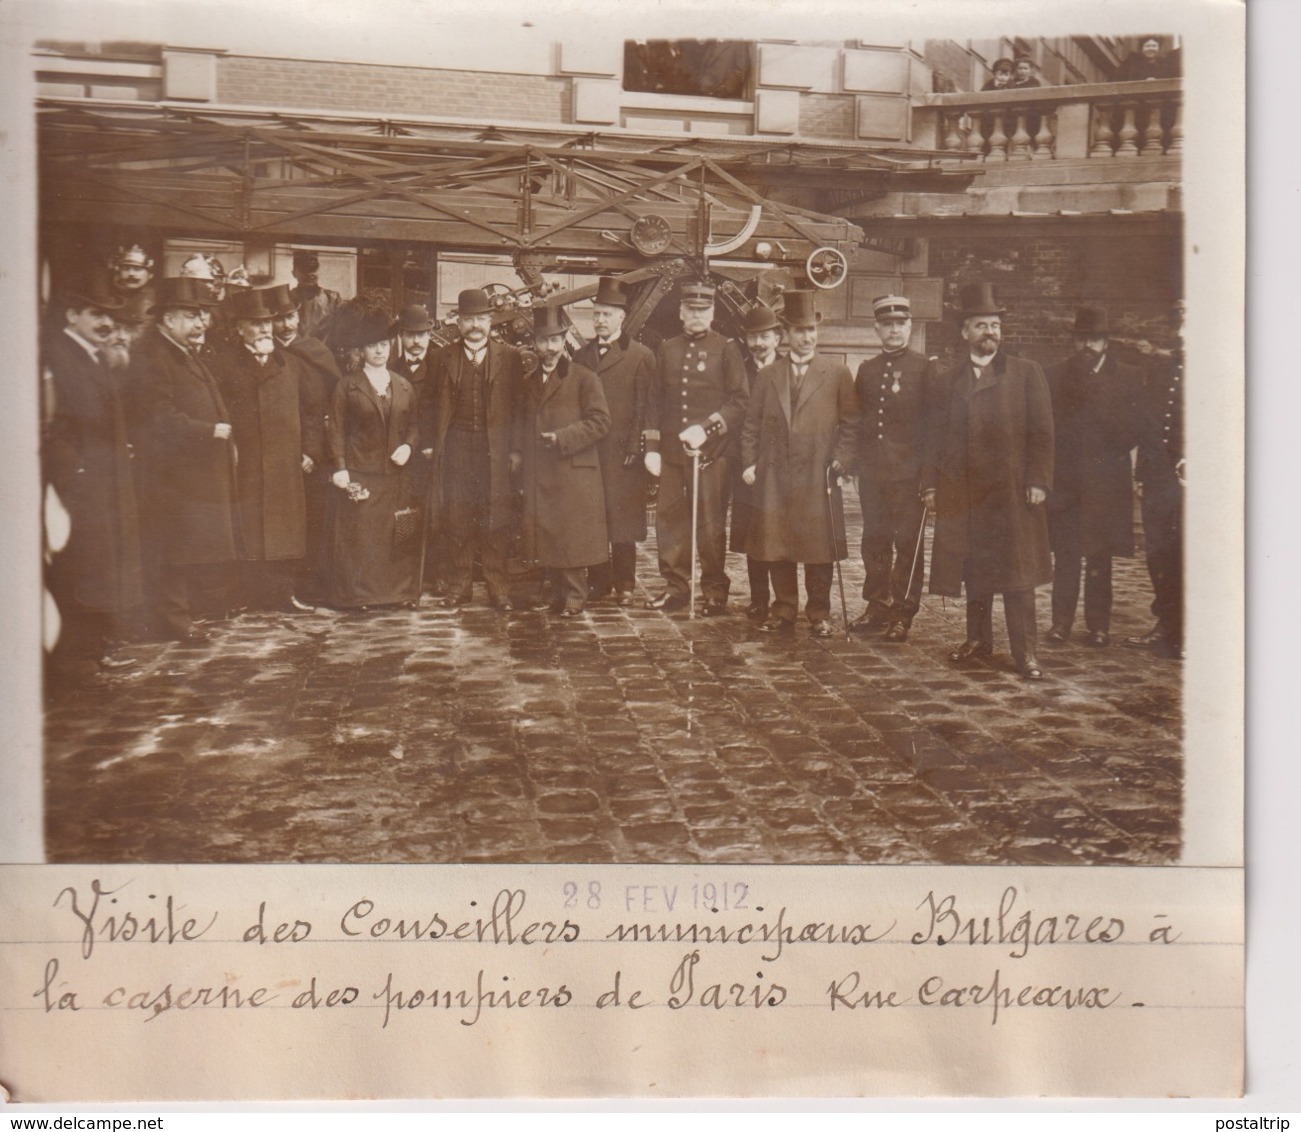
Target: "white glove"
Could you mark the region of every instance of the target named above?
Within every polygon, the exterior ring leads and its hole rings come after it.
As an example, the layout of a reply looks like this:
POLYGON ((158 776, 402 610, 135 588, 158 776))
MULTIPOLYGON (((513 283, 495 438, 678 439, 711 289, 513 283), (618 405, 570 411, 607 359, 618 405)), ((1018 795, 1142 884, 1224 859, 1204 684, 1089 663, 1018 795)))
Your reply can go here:
POLYGON ((742 476, 743 482, 748 486, 753 486, 757 478, 755 465, 752 465, 743 470, 742 476))
POLYGON ((657 451, 647 451, 644 456, 644 464, 649 474, 657 478, 661 475, 662 467, 662 459, 661 454, 657 451))
POLYGON ((699 424, 690 426, 679 434, 679 439, 691 449, 698 450, 703 446, 707 438, 706 430, 699 424))
POLYGON ((331 481, 337 488, 346 489, 351 483, 349 473, 345 468, 334 473, 331 477, 331 481))
POLYGON ((228 423, 222 422, 214 425, 213 436, 214 439, 225 440, 230 438, 232 433, 232 426, 228 423))
POLYGON ((309 455, 305 454, 302 454, 301 463, 301 468, 304 473, 310 474, 314 469, 314 463, 309 455))
POLYGON ((399 467, 404 466, 408 461, 412 453, 411 445, 403 443, 391 454, 391 461, 399 467))

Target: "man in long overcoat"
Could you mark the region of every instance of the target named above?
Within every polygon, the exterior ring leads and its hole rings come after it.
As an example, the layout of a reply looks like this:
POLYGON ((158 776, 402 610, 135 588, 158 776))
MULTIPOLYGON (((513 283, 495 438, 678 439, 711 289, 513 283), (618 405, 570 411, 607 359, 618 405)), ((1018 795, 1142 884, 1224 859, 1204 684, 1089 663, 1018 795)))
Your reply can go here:
POLYGON ((636 581, 636 544, 646 539, 646 471, 642 456, 642 431, 647 399, 655 374, 655 358, 649 348, 621 333, 629 299, 622 285, 614 277, 600 277, 593 305, 594 338, 579 351, 574 362, 598 374, 611 419, 609 431, 598 445, 604 491, 607 531, 610 542, 608 559, 588 572, 588 597, 596 600, 613 591, 618 605, 631 605, 636 581))
POLYGON ((1046 373, 1053 405, 1055 446, 1054 485, 1047 504, 1051 547, 1054 560, 1050 641, 1065 642, 1070 635, 1080 594, 1081 559, 1085 567, 1084 613, 1090 646, 1105 647, 1109 644, 1112 601, 1112 556, 1134 556, 1132 471, 1130 453, 1139 440, 1141 375, 1136 368, 1120 363, 1108 348, 1110 334, 1106 310, 1088 305, 1077 310, 1074 326, 1076 352, 1046 373))
POLYGON ((300 367, 276 346, 273 331, 274 306, 269 288, 230 292, 223 308, 235 339, 217 358, 217 375, 230 415, 238 459, 236 471, 238 512, 243 564, 243 601, 250 609, 306 613, 312 608, 294 597, 295 583, 307 550, 305 475, 322 459, 322 434, 311 419, 304 421, 306 405, 300 367))
POLYGON ((53 668, 74 677, 93 674, 93 665, 108 670, 131 666, 135 661, 110 655, 110 642, 117 637, 121 621, 144 601, 133 454, 117 374, 111 371, 103 354, 115 330, 114 314, 121 314, 126 302, 94 285, 64 294, 64 325, 46 341, 42 355, 53 384, 53 413, 46 431, 44 449, 45 475, 62 502, 70 522, 69 539, 50 565, 50 587, 60 609, 61 633, 52 657, 53 668))
POLYGON ((517 418, 514 451, 519 454, 524 495, 523 541, 525 558, 538 563, 551 577, 551 600, 537 604, 567 618, 577 616, 585 608, 588 568, 606 559, 609 547, 599 445, 610 429, 610 417, 600 379, 594 372, 564 357, 566 334, 562 310, 557 306, 544 306, 534 310, 534 338, 540 366, 523 380, 521 410, 517 418))
MULTIPOLYGON (((758 374, 778 359, 778 349, 781 339, 780 324, 772 308, 757 300, 743 318, 741 328, 745 338, 747 355, 744 359, 747 379, 747 395, 753 397, 758 374)), ((731 520, 729 538, 731 551, 745 553, 754 514, 753 488, 743 481, 743 460, 737 459, 732 487, 731 520)), ((767 563, 746 553, 750 600, 746 615, 760 625, 768 619, 771 602, 769 568, 767 563)))
POLYGON ((792 291, 785 294, 782 316, 791 353, 759 372, 740 441, 744 481, 752 487, 752 514, 746 552, 767 564, 775 596, 770 616, 759 628, 768 633, 792 632, 799 605, 797 565, 804 562, 807 614, 813 636, 832 636, 830 597, 834 563, 848 556, 839 480, 854 458, 859 413, 849 368, 815 354, 820 316, 814 306, 814 292, 792 291))
POLYGON ((857 466, 863 523, 861 550, 865 573, 862 594, 867 607, 850 627, 860 631, 884 626, 886 640, 904 642, 919 608, 924 579, 923 534, 926 512, 921 500, 920 468, 932 461, 929 453, 944 411, 944 383, 935 360, 908 348, 912 332, 911 303, 904 295, 883 295, 873 301, 875 327, 883 348, 882 353, 859 366, 855 384, 861 416, 857 466))
POLYGON ((519 350, 490 338, 493 310, 489 296, 482 289, 468 289, 458 296, 457 321, 461 338, 436 352, 430 362, 420 420, 420 445, 431 448, 430 520, 435 532, 444 531, 449 552, 446 607, 455 608, 472 600, 472 565, 478 552, 490 603, 503 612, 512 608, 506 569, 506 554, 512 511, 512 476, 511 447, 523 362, 519 350))
POLYGON ((139 341, 132 359, 141 411, 146 415, 148 500, 160 563, 158 611, 165 632, 176 639, 201 643, 207 635, 193 627, 193 608, 206 596, 214 613, 228 610, 230 573, 238 556, 235 508, 235 455, 230 414, 215 377, 202 360, 206 321, 202 314, 216 301, 202 279, 166 278, 160 282, 156 325, 139 341))
POLYGON ((957 597, 965 583, 967 594, 967 639, 949 655, 957 663, 993 654, 992 597, 1002 593, 1010 647, 1016 668, 1027 680, 1043 678, 1036 654, 1034 588, 1052 579, 1045 501, 1053 480, 1053 426, 1050 394, 1040 366, 1027 359, 1008 356, 1000 349, 1003 309, 989 283, 965 285, 960 292, 961 333, 970 353, 950 375, 946 413, 933 467, 923 470, 924 502, 937 513, 929 589, 931 593, 957 597))
POLYGON ((644 433, 647 449, 644 462, 651 475, 660 477, 656 522, 659 568, 667 588, 648 603, 648 608, 670 611, 685 609, 690 600, 692 574, 693 458, 688 452, 699 453, 700 470, 696 538, 704 599, 702 616, 726 614, 730 582, 726 570, 726 515, 735 437, 744 422, 748 396, 744 364, 737 344, 713 329, 715 287, 709 284, 694 283, 683 286, 679 311, 684 333, 660 345, 644 433))

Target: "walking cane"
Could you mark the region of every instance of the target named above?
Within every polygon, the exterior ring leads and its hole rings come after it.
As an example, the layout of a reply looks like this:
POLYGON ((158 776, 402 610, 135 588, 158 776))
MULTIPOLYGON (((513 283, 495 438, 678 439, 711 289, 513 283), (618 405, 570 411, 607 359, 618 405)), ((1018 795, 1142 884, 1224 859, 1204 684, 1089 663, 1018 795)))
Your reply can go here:
POLYGON ((415 583, 416 587, 416 596, 414 602, 414 607, 419 610, 423 596, 423 577, 425 565, 430 514, 428 502, 426 498, 421 508, 420 517, 421 529, 419 553, 419 560, 415 583))
POLYGON ((847 641, 851 638, 843 580, 843 574, 840 557, 838 553, 838 534, 835 519, 835 509, 833 495, 833 479, 831 467, 827 467, 825 475, 829 517, 833 544, 832 550, 835 564, 844 629, 847 641))
POLYGON ((692 464, 691 548, 690 567, 690 603, 688 617, 694 620, 696 601, 697 544, 698 536, 698 501, 700 482, 700 449, 688 448, 692 464))

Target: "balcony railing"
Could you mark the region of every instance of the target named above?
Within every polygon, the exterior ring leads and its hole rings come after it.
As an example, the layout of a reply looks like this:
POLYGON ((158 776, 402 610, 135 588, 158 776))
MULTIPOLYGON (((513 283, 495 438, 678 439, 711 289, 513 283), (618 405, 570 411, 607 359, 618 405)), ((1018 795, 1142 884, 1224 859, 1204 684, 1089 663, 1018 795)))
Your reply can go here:
POLYGON ((1079 160, 1122 160, 1180 155, 1183 147, 1182 85, 1178 79, 1106 84, 1088 84, 994 92, 920 95, 912 98, 913 143, 952 154, 952 160, 978 160, 988 163, 1079 160))

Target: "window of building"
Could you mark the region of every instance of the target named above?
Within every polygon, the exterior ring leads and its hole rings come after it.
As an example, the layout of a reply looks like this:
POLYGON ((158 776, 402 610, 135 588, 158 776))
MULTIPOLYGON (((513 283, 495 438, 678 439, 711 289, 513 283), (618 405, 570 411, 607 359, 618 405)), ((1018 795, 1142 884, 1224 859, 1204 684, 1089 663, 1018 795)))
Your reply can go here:
POLYGON ((733 99, 748 99, 753 88, 754 51, 751 44, 744 41, 714 40, 648 40, 624 42, 624 91, 733 99))

